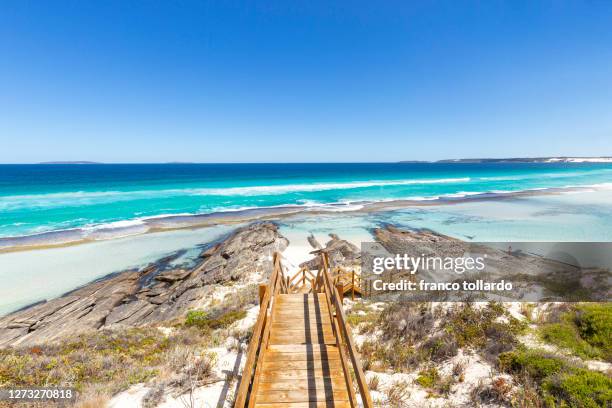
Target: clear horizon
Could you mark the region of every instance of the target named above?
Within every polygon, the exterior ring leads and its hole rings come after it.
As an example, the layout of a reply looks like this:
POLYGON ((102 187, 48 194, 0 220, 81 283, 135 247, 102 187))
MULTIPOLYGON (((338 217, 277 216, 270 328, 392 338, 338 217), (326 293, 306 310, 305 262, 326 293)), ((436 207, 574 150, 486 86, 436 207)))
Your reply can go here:
POLYGON ((612 155, 609 141, 612 135, 612 76, 608 75, 612 60, 612 2, 540 2, 482 3, 466 1, 425 4, 348 2, 332 4, 317 2, 251 4, 173 3, 76 2, 30 3, 10 0, 0 5, 0 143, 0 163, 29 164, 51 161, 91 161, 107 163, 297 163, 430 161, 465 158, 553 157, 594 157, 612 155))

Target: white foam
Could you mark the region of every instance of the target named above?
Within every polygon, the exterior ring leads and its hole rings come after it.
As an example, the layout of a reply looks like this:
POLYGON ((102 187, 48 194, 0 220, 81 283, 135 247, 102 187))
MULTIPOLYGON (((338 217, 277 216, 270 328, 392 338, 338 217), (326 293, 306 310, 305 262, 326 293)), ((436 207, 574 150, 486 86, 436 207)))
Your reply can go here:
POLYGON ((324 183, 313 183, 270 185, 218 188, 198 188, 126 191, 94 191, 88 192, 80 191, 40 194, 4 196, 0 204, 0 210, 12 210, 22 208, 43 208, 71 206, 96 203, 108 203, 120 201, 127 201, 137 199, 182 196, 248 196, 273 195, 297 192, 311 192, 331 190, 364 188, 382 186, 392 186, 454 183, 470 182, 470 177, 460 178, 426 179, 389 180, 324 183))

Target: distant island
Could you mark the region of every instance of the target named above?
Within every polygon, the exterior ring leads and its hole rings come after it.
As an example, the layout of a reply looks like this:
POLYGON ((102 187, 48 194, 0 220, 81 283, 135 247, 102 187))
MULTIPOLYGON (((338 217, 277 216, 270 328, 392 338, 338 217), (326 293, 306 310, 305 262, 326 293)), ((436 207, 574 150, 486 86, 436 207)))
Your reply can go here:
MULTIPOLYGON (((612 156, 590 157, 570 157, 564 156, 562 157, 545 157, 523 158, 479 158, 457 159, 447 159, 435 161, 432 163, 612 163, 612 156)), ((420 161, 400 161, 400 163, 417 163, 420 161)))
POLYGON ((103 164, 99 162, 85 161, 50 161, 48 162, 41 162, 37 164, 103 164))

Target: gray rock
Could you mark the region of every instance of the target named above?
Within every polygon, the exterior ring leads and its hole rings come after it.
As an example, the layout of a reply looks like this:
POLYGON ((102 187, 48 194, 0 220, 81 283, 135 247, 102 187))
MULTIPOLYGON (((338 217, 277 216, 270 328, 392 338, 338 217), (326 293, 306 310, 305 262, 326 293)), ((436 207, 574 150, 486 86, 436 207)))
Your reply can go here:
POLYGON ((271 253, 285 249, 288 243, 287 239, 281 236, 276 225, 268 222, 254 224, 238 229, 223 241, 208 248, 201 256, 202 262, 191 270, 179 269, 159 272, 163 259, 138 271, 130 270, 88 284, 61 297, 21 310, 0 318, 0 346, 27 346, 59 340, 82 332, 116 326, 135 326, 173 319, 183 314, 205 296, 210 296, 212 291, 210 284, 246 280, 255 270, 254 265, 268 262, 267 269, 271 270, 271 253), (143 287, 143 282, 149 282, 151 286, 143 287))

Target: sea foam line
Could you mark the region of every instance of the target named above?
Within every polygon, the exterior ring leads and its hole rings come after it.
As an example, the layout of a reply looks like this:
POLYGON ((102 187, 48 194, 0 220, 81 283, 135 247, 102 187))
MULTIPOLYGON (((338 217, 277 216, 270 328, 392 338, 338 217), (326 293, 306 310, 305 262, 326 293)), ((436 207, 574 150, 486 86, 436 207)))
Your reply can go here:
POLYGON ((79 191, 43 194, 17 195, 0 197, 0 209, 7 210, 32 207, 39 208, 63 206, 72 206, 91 203, 99 204, 120 201, 127 201, 135 199, 168 197, 177 196, 246 196, 273 195, 296 192, 309 192, 391 186, 459 183, 470 182, 470 177, 460 178, 426 179, 365 181, 326 183, 311 183, 276 185, 269 185, 217 188, 197 188, 123 191, 79 191))

